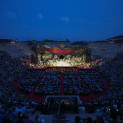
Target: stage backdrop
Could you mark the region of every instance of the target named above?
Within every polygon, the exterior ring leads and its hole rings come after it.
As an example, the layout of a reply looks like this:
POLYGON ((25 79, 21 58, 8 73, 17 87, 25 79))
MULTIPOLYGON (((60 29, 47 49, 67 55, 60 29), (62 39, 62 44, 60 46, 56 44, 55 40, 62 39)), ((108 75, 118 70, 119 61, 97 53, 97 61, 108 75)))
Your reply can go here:
POLYGON ((81 49, 80 47, 76 48, 68 49, 55 49, 51 48, 41 47, 41 49, 52 53, 61 54, 69 54, 81 49))

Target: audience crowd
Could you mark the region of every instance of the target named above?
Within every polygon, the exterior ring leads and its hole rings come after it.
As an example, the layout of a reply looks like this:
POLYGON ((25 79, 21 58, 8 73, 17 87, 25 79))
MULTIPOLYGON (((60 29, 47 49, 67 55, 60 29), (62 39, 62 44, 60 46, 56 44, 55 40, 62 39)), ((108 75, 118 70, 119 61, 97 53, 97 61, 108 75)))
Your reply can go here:
POLYGON ((27 69, 22 77, 21 81, 21 85, 20 83, 19 87, 22 92, 29 93, 33 90, 37 83, 37 81, 38 83, 43 75, 44 75, 45 71, 44 70, 40 70, 36 69, 38 70, 34 69, 35 70, 30 69, 28 71, 27 69))
POLYGON ((89 94, 89 90, 86 88, 82 82, 81 78, 78 76, 77 72, 73 71, 65 71, 67 72, 63 72, 63 82, 64 90, 64 94, 73 95, 73 94, 76 95, 88 95, 89 94))
MULTIPOLYGON (((61 76, 59 72, 55 72, 51 71, 47 72, 47 76, 44 76, 44 78, 42 78, 45 72, 46 71, 40 70, 29 70, 23 65, 22 61, 18 58, 15 59, 11 58, 11 56, 6 53, 2 51, 0 51, 0 123, 18 123, 35 122, 33 123, 39 122, 39 116, 34 114, 37 110, 41 113, 48 113, 48 108, 50 104, 49 105, 41 103, 42 102, 34 102, 26 98, 25 99, 23 95, 20 95, 16 92, 15 87, 16 82, 21 81, 21 85, 18 85, 19 89, 23 91, 25 93, 30 93, 34 88, 38 81, 39 82, 41 78, 43 80, 42 81, 35 92, 41 92, 41 94, 60 94, 61 82, 61 76), (31 119, 29 114, 35 115, 35 119, 33 120, 29 120, 31 119)), ((104 95, 96 99, 91 100, 87 102, 76 103, 77 106, 82 108, 82 110, 85 106, 85 112, 88 113, 92 113, 97 112, 97 114, 96 121, 89 117, 86 119, 81 119, 81 117, 76 117, 75 120, 76 123, 81 123, 79 122, 86 123, 121 123, 123 119, 123 115, 122 114, 123 110, 123 106, 122 102, 123 98, 122 91, 123 93, 123 82, 122 84, 123 76, 123 54, 121 51, 114 59, 108 60, 107 61, 107 62, 96 68, 96 72, 95 71, 91 72, 92 73, 88 72, 79 71, 80 76, 85 79, 85 81, 92 91, 96 94, 103 92, 104 88, 105 88, 101 76, 103 76, 103 78, 109 84, 109 88, 108 92, 104 95), (97 77, 97 71, 99 74, 97 77)), ((63 72, 63 78, 64 94, 88 94, 88 89, 85 89, 84 85, 82 84, 82 80, 78 77, 77 72, 73 71, 74 72, 65 71, 67 72, 63 72)))
POLYGON ((91 92, 92 90, 94 94, 98 94, 103 92, 105 88, 104 85, 104 81, 102 77, 101 78, 97 71, 93 70, 80 70, 79 73, 83 79, 84 82, 85 80, 85 82, 89 87, 91 90, 91 92))
POLYGON ((35 92, 36 93, 44 95, 60 95, 61 81, 61 77, 59 72, 57 71, 48 71, 46 75, 46 77, 45 75, 41 82, 37 88, 35 92))

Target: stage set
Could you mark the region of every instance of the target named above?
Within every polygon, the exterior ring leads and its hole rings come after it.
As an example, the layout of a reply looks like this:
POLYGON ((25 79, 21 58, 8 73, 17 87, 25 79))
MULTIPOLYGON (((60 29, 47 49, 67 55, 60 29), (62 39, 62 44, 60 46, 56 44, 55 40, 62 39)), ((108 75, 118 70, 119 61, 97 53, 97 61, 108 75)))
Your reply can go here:
POLYGON ((72 48, 68 48, 64 45, 66 44, 60 43, 58 47, 53 48, 45 45, 38 45, 33 49, 34 53, 31 56, 31 60, 26 62, 26 66, 27 65, 31 68, 42 69, 40 68, 53 67, 70 67, 87 68, 91 68, 93 67, 98 63, 94 61, 92 63, 91 56, 91 50, 88 48, 82 47, 72 46, 72 48))

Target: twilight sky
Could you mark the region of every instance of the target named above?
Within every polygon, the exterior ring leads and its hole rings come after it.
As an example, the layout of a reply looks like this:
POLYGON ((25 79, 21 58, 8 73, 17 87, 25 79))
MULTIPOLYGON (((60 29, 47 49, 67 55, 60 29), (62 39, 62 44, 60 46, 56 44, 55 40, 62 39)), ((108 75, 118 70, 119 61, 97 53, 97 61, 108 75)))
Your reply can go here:
POLYGON ((61 40, 66 40, 67 37, 70 41, 84 40, 87 41, 104 40, 111 37, 119 35, 123 35, 123 0, 0 0, 0 38, 9 38, 21 40, 42 40, 46 39, 61 40))

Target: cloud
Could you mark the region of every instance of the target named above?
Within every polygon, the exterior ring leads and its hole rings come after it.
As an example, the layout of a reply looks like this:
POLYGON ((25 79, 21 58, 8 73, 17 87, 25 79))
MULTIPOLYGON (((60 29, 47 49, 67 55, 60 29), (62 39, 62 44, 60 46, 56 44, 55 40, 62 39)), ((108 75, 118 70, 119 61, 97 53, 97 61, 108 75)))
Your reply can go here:
POLYGON ((60 18, 62 19, 61 20, 65 22, 69 22, 70 19, 68 18, 70 17, 64 16, 60 18))
POLYGON ((42 13, 38 13, 37 17, 38 15, 38 18, 43 19, 44 17, 42 13))
POLYGON ((12 18, 12 19, 16 18, 16 14, 10 11, 6 11, 5 13, 8 18, 12 18))

